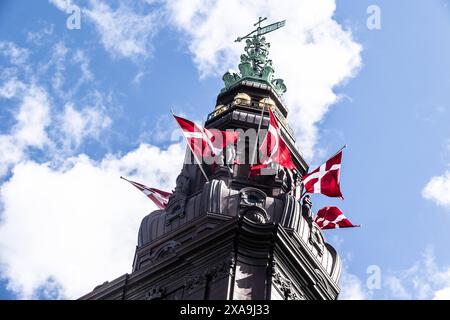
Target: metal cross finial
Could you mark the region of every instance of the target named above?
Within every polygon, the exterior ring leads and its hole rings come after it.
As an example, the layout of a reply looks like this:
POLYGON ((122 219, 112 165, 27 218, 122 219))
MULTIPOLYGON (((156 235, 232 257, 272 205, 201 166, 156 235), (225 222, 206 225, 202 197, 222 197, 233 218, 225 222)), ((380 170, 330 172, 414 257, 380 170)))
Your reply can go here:
POLYGON ((254 25, 254 26, 258 25, 258 29, 261 27, 261 23, 266 20, 267 20, 267 17, 261 18, 263 17, 259 17, 258 23, 257 21, 254 25))

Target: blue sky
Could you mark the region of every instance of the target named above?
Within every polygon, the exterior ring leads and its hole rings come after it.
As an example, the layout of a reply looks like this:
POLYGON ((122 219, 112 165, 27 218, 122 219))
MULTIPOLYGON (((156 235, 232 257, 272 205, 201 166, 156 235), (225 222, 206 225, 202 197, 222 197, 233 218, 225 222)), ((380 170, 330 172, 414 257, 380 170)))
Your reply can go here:
POLYGON ((122 174, 167 190, 172 188, 180 167, 184 146, 169 115, 170 109, 202 122, 213 109, 216 96, 223 86, 221 75, 230 67, 235 67, 242 47, 232 41, 260 15, 269 16, 269 20, 287 18, 286 30, 269 36, 277 76, 285 79, 288 89, 285 102, 291 111, 289 121, 296 131, 300 148, 313 168, 346 143, 341 180, 345 201, 313 195, 314 209, 331 204, 339 206, 353 222, 362 224, 363 228, 325 231, 325 238, 339 250, 345 267, 341 282, 342 298, 411 298, 415 299, 450 298, 450 254, 448 250, 450 219, 450 118, 448 102, 450 98, 450 8, 447 1, 322 1, 286 1, 282 6, 268 0, 257 6, 255 2, 215 1, 205 13, 188 1, 151 1, 125 2, 72 1, 81 8, 81 30, 66 29, 66 1, 4 1, 0 3, 0 205, 0 298, 74 298, 100 284, 130 270, 139 221, 154 205, 116 178, 122 174), (381 30, 369 30, 366 25, 368 5, 380 7, 381 30), (368 288, 366 269, 375 264, 381 272, 381 288, 368 288), (241 8, 242 21, 236 26, 226 19, 237 7, 241 8), (308 31, 312 34, 310 42, 304 40, 308 31))

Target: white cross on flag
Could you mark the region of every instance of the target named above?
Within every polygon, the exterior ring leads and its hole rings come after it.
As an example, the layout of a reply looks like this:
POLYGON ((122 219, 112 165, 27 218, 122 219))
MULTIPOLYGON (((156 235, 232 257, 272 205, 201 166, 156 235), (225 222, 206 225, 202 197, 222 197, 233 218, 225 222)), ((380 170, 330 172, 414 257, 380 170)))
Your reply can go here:
POLYGON ((315 221, 320 228, 323 229, 346 228, 351 227, 359 227, 359 225, 353 225, 337 207, 333 206, 328 206, 319 210, 315 219, 315 221))
POLYGON ((151 188, 144 185, 127 179, 123 177, 120 177, 123 179, 127 181, 141 191, 158 206, 159 209, 164 209, 166 206, 171 195, 171 193, 160 190, 155 188, 151 188))
POLYGON ((195 156, 202 157, 208 155, 214 156, 219 155, 223 152, 223 148, 237 140, 238 132, 224 131, 213 129, 208 129, 198 125, 192 121, 173 115, 179 125, 186 140, 195 156))
POLYGON ((310 173, 302 177, 302 181, 306 192, 311 193, 317 193, 329 196, 330 197, 341 197, 343 200, 343 196, 340 189, 340 172, 342 157, 343 147, 339 152, 319 167, 310 173))
POLYGON ((260 150, 265 157, 266 155, 266 159, 263 159, 262 163, 251 167, 252 176, 263 168, 267 167, 272 163, 277 163, 282 166, 290 170, 292 170, 296 168, 295 164, 292 161, 290 151, 286 144, 281 135, 279 126, 275 116, 269 108, 270 123, 269 124, 268 131, 261 145, 260 150))

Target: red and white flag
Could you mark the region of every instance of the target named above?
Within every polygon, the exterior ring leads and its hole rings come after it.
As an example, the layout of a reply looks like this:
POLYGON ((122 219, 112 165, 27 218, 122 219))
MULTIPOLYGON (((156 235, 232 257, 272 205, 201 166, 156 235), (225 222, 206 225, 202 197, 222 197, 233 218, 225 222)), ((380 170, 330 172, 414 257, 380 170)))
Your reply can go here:
POLYGON ((202 157, 208 155, 214 156, 219 155, 222 153, 224 147, 236 141, 238 137, 238 132, 232 131, 223 131, 215 129, 208 129, 198 125, 191 121, 175 115, 173 115, 180 127, 182 132, 195 156, 202 157))
POLYGON ((123 179, 127 181, 141 191, 159 207, 157 208, 163 209, 165 208, 168 202, 171 195, 171 193, 154 188, 151 188, 144 185, 127 179, 123 177, 120 177, 123 179))
POLYGON ((315 221, 320 228, 323 229, 346 228, 351 227, 359 227, 359 225, 353 225, 345 216, 340 210, 340 209, 334 206, 328 206, 319 210, 315 219, 315 221))
POLYGON ((260 164, 252 166, 250 170, 253 176, 256 172, 260 172, 261 169, 266 168, 272 163, 277 163, 282 166, 290 170, 292 170, 296 168, 291 158, 290 151, 286 144, 281 135, 279 126, 275 116, 274 116, 273 112, 269 109, 270 122, 266 136, 261 145, 260 150, 266 157, 260 164))
POLYGON ((340 189, 340 172, 342 157, 343 147, 339 152, 319 167, 310 173, 302 177, 302 181, 305 188, 305 192, 312 193, 317 193, 329 196, 330 197, 341 197, 343 200, 343 196, 340 189))

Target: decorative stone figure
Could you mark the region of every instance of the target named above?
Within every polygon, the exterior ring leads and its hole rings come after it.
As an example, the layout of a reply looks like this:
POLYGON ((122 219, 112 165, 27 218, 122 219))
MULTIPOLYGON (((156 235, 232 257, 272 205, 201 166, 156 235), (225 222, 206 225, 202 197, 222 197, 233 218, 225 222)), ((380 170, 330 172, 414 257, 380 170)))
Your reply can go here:
POLYGON ((312 203, 309 195, 305 195, 307 196, 304 196, 302 206, 302 215, 308 222, 312 222, 313 215, 312 210, 312 203))
POLYGON ((184 209, 187 196, 190 190, 190 177, 184 172, 187 168, 186 164, 185 166, 177 178, 176 182, 176 186, 171 196, 170 196, 168 204, 165 211, 168 216, 167 223, 171 224, 171 221, 177 217, 180 217, 184 215, 184 209))

